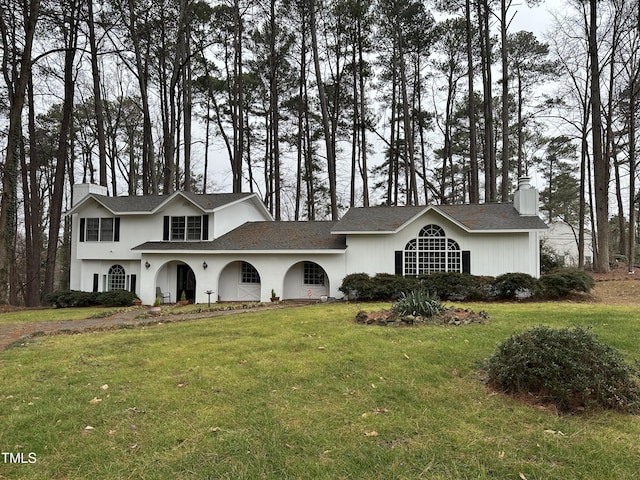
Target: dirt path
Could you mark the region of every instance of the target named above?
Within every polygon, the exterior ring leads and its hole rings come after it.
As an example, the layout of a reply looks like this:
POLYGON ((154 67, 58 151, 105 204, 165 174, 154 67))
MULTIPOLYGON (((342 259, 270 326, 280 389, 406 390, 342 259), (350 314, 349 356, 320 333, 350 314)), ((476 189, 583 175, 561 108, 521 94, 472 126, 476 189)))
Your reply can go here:
POLYGON ((27 342, 29 338, 37 335, 66 334, 122 328, 155 325, 222 316, 234 315, 263 310, 281 309, 293 306, 300 306, 300 303, 282 303, 280 304, 246 308, 193 313, 180 313, 151 317, 144 315, 145 310, 136 310, 117 313, 108 317, 77 320, 36 322, 28 323, 0 324, 0 352, 12 345, 27 342))

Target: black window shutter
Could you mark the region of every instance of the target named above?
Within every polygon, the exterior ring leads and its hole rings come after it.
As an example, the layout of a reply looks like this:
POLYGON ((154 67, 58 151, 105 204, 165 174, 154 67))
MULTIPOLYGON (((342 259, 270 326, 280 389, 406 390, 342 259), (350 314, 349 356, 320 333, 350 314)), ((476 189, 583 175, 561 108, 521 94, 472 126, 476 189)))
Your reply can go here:
POLYGON ((471 274, 470 269, 470 251, 462 251, 462 273, 464 273, 471 274))
POLYGON ((98 291, 99 275, 98 273, 94 273, 93 276, 93 287, 92 291, 95 292, 97 292, 98 291))
POLYGON ((209 220, 209 216, 207 215, 203 215, 202 218, 202 240, 208 240, 209 220))
POLYGON ((120 217, 115 217, 114 222, 114 242, 119 242, 120 238, 120 217))
POLYGON ((169 240, 169 235, 170 217, 168 216, 164 216, 163 231, 163 238, 164 242, 169 240))
POLYGON ((79 240, 80 242, 84 242, 85 240, 85 218, 80 218, 80 233, 79 240))
POLYGON ((403 251, 395 251, 395 274, 400 275, 404 274, 403 273, 403 251))
POLYGON ((136 281, 137 279, 136 274, 131 274, 130 277, 130 291, 134 293, 136 292, 136 281))

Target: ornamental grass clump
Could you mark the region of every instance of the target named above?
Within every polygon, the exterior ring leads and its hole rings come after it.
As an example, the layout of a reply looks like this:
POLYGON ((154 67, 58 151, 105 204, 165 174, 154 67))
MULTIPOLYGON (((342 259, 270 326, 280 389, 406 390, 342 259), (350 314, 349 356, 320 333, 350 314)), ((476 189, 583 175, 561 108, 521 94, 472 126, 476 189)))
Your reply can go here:
POLYGON ((443 313, 446 309, 437 296, 431 294, 426 290, 422 289, 418 289, 406 293, 402 292, 400 299, 393 304, 392 310, 399 315, 410 315, 426 317, 432 317, 443 313))
POLYGON ((589 330, 579 327, 572 329, 554 329, 546 327, 538 327, 519 334, 515 334, 502 343, 486 365, 489 386, 509 394, 522 395, 533 395, 543 402, 555 404, 560 411, 567 412, 601 409, 611 409, 636 413, 640 412, 640 386, 638 382, 638 369, 628 364, 617 350, 599 341, 589 330))

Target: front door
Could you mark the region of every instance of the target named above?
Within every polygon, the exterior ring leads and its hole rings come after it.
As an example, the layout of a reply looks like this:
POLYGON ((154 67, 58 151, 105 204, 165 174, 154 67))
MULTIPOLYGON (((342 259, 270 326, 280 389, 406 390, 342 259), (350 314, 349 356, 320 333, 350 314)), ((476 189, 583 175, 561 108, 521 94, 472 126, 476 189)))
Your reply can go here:
POLYGON ((187 300, 193 303, 195 300, 196 281, 194 272, 187 264, 179 264, 177 267, 177 284, 176 299, 180 301, 183 290, 185 292, 187 300))

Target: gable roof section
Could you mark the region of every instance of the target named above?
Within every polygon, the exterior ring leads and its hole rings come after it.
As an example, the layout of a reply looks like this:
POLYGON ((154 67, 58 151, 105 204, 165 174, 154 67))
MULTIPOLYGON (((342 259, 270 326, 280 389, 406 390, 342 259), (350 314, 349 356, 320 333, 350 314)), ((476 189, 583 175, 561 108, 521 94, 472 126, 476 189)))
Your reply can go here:
POLYGON ((394 233, 400 230, 417 217, 431 209, 469 232, 514 231, 546 230, 546 224, 537 216, 521 216, 511 203, 487 203, 482 204, 395 207, 369 207, 353 208, 348 211, 340 221, 336 223, 333 233, 338 234, 394 233))
POLYGON ((260 222, 248 222, 212 241, 198 242, 146 242, 132 249, 149 251, 166 250, 228 251, 306 251, 310 250, 323 251, 344 251, 346 247, 346 239, 344 235, 336 235, 331 232, 334 222, 296 222, 264 221, 260 222))
MULTIPOLYGON (((91 198, 100 204, 114 214, 130 214, 153 213, 176 197, 181 196, 189 201, 199 208, 206 212, 210 212, 229 205, 235 203, 242 201, 251 197, 256 197, 255 193, 231 193, 197 194, 190 192, 177 191, 169 195, 120 196, 113 197, 109 196, 94 194, 90 194, 84 198, 67 213, 69 214, 74 213, 82 205, 91 198)), ((264 208, 262 202, 258 202, 264 208)))

